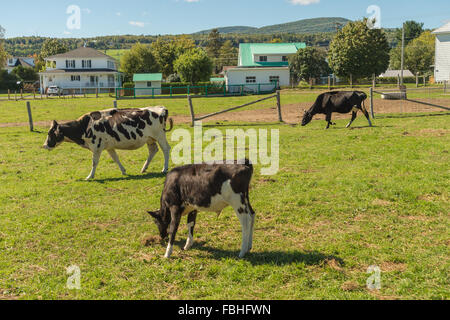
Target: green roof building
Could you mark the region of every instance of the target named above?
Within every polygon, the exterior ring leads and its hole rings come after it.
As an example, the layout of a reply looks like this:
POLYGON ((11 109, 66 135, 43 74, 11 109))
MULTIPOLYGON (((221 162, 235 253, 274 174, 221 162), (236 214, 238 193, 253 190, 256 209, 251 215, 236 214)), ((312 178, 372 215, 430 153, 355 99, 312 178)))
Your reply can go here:
POLYGON ((134 74, 133 79, 134 84, 135 82, 135 94, 139 96, 147 96, 160 95, 161 93, 162 80, 163 76, 161 73, 149 73, 147 74, 134 74))
POLYGON ((239 66, 246 67, 285 67, 289 66, 288 59, 289 55, 294 55, 300 48, 306 48, 306 43, 241 43, 239 50, 239 66))

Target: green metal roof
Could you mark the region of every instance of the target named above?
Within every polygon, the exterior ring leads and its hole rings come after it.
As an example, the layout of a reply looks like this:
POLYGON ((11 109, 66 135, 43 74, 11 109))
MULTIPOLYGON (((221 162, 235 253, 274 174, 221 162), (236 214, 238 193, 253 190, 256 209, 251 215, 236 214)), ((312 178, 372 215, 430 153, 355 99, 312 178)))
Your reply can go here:
POLYGON ((239 66, 243 66, 247 67, 256 66, 264 67, 265 66, 270 67, 274 67, 289 66, 288 62, 254 62, 254 54, 261 55, 288 55, 295 54, 298 50, 302 48, 306 48, 306 43, 241 43, 239 50, 239 66))
POLYGON ((133 78, 133 82, 150 81, 162 81, 162 73, 150 73, 148 74, 134 74, 133 78))
POLYGON ((225 82, 225 78, 219 77, 212 77, 214 78, 210 78, 210 82, 225 82))

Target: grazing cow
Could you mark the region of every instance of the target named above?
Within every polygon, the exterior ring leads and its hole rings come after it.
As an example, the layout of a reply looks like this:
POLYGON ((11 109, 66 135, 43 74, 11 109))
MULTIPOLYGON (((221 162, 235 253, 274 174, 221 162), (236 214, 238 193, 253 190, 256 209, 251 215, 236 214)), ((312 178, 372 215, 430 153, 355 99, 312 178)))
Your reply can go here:
POLYGON ((352 110, 352 118, 346 128, 350 127, 357 116, 357 112, 360 110, 364 113, 371 127, 372 125, 369 115, 365 107, 364 102, 367 98, 367 96, 364 92, 358 91, 353 91, 349 92, 343 91, 332 91, 334 92, 329 92, 319 95, 314 104, 308 111, 305 111, 301 126, 305 126, 310 123, 314 115, 319 114, 326 114, 327 128, 336 124, 331 122, 332 113, 336 112, 344 114, 348 113, 352 110))
POLYGON ((168 110, 163 107, 150 107, 138 109, 112 109, 103 111, 99 111, 84 115, 79 120, 59 124, 55 121, 53 121, 46 141, 43 147, 50 151, 65 141, 75 143, 82 147, 90 150, 93 154, 93 163, 91 172, 86 180, 93 179, 99 162, 100 156, 103 150, 107 150, 111 157, 118 165, 123 175, 127 175, 125 169, 122 165, 115 150, 136 150, 147 144, 149 151, 149 156, 142 170, 142 174, 146 171, 151 161, 158 151, 157 142, 164 152, 165 160, 163 171, 165 173, 168 171, 170 148, 166 138, 166 132, 170 131, 173 127, 173 122, 170 118, 170 129, 166 131, 166 123, 168 119, 168 110))
POLYGON ((224 208, 231 206, 234 210, 240 221, 242 229, 242 245, 240 255, 241 259, 252 247, 255 214, 249 202, 249 187, 253 172, 253 167, 247 159, 244 164, 200 164, 183 166, 174 169, 167 175, 161 199, 161 206, 159 211, 153 212, 148 212, 153 218, 159 230, 161 238, 165 239, 170 235, 167 249, 164 258, 169 258, 172 254, 175 238, 182 216, 187 215, 189 234, 184 250, 190 249, 193 244, 193 235, 198 211, 203 211, 221 213, 224 208))

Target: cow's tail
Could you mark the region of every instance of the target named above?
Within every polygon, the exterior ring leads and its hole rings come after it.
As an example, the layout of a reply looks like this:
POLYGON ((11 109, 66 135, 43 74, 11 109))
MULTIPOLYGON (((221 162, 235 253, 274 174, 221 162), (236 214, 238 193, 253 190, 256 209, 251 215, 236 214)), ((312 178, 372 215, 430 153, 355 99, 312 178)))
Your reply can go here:
POLYGON ((172 118, 167 119, 169 120, 169 122, 170 128, 168 129, 164 128, 164 132, 166 132, 166 133, 171 131, 172 130, 174 126, 174 122, 172 118))

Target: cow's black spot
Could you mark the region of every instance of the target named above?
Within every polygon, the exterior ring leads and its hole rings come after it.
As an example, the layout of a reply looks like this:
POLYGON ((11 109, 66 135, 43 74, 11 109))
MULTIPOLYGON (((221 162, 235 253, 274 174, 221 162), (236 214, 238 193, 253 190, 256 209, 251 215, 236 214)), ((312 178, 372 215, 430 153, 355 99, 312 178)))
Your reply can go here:
POLYGON ((157 119, 158 117, 159 119, 159 115, 157 113, 153 112, 151 112, 153 118, 157 119))
POLYGON ((239 214, 243 214, 245 212, 243 208, 239 208, 238 211, 239 214))
POLYGON ((148 110, 147 109, 141 117, 142 119, 146 121, 147 125, 151 126, 152 124, 151 120, 150 119, 150 114, 148 110))
POLYGON ((95 142, 97 137, 94 135, 92 140, 92 144, 95 145, 95 142))
POLYGON ((97 148, 100 148, 101 147, 102 139, 103 138, 99 138, 99 142, 97 148))
POLYGON ((126 139, 130 140, 130 135, 128 131, 120 124, 117 125, 117 130, 121 133, 126 137, 126 139))
POLYGON ((141 137, 143 137, 143 132, 141 130, 137 129, 136 128, 136 133, 141 137))
POLYGON ((161 114, 161 116, 159 118, 161 124, 163 124, 164 118, 161 114))
POLYGON ((105 125, 104 127, 103 123, 99 123, 99 124, 94 125, 94 128, 96 131, 103 132, 101 133, 105 132, 105 125))
POLYGON ((116 114, 118 111, 117 110, 113 110, 111 111, 110 112, 111 117, 112 116, 116 114))
POLYGON ((136 140, 137 136, 136 135, 133 131, 131 131, 131 135, 134 140, 136 140))
POLYGON ((119 136, 112 128, 108 121, 107 121, 103 123, 107 134, 111 136, 117 140, 119 142, 121 141, 119 136))

